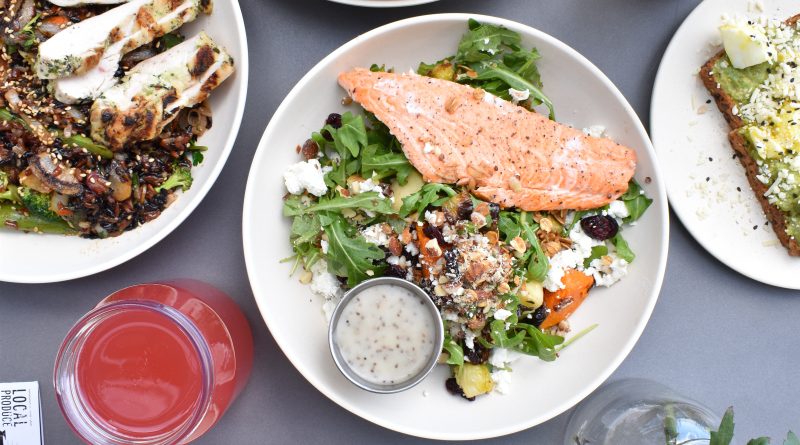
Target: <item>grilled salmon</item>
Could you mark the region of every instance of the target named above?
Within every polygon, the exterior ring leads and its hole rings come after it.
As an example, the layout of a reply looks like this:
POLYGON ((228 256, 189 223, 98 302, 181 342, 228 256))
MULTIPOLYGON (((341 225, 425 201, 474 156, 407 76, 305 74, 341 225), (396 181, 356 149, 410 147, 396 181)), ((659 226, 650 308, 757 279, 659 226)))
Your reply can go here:
POLYGON ((352 98, 386 125, 402 145, 405 155, 426 181, 474 186, 474 195, 506 207, 515 207, 528 211, 570 209, 581 210, 601 207, 620 197, 627 189, 636 165, 635 151, 606 138, 591 137, 576 129, 550 120, 543 116, 478 89, 452 82, 418 75, 377 72, 357 68, 340 74, 339 83, 352 98))

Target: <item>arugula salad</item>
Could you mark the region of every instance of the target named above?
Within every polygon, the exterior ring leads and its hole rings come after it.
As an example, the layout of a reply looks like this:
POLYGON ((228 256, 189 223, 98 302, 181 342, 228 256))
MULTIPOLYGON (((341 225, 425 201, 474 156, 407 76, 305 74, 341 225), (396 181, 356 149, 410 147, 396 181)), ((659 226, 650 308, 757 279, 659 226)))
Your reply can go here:
MULTIPOLYGON (((322 127, 296 149, 302 160, 288 167, 284 175, 287 192, 282 214, 291 219, 292 273, 299 272, 300 281, 325 298, 324 309, 329 316, 344 291, 371 277, 390 276, 404 278, 423 287, 442 312, 446 336, 440 362, 451 367, 452 376, 445 384, 450 392, 470 400, 485 393, 509 391, 509 374, 512 362, 526 355, 552 362, 565 347, 593 327, 564 340, 570 329, 567 319, 580 305, 594 286, 610 286, 625 276, 636 255, 623 237, 623 228, 636 222, 652 202, 635 181, 621 198, 602 208, 584 211, 527 212, 475 198, 470 184, 426 183, 404 154, 401 145, 385 125, 368 112, 331 113, 322 127)), ((554 106, 544 93, 536 63, 540 56, 536 49, 523 47, 520 35, 506 28, 470 21, 454 55, 432 63, 420 63, 416 73, 476 87, 533 111, 538 109, 555 119, 554 106)), ((372 65, 372 71, 392 71, 384 66, 372 65)), ((599 135, 604 129, 593 127, 584 131, 599 135)))

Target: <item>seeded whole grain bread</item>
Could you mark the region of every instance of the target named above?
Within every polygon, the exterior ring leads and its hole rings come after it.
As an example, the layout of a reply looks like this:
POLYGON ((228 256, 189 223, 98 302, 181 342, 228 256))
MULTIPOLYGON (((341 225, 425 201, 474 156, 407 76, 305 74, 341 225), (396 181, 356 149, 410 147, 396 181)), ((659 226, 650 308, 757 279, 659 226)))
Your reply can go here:
MULTIPOLYGON (((750 185, 760 203, 762 208, 780 241, 792 256, 800 256, 800 245, 797 239, 791 238, 786 231, 787 226, 786 215, 774 205, 770 204, 765 195, 769 187, 757 179, 758 173, 758 166, 755 159, 750 156, 746 141, 737 130, 746 124, 741 118, 733 113, 733 109, 736 104, 735 100, 720 87, 713 74, 714 67, 719 60, 726 55, 724 49, 708 61, 701 69, 699 74, 705 86, 714 98, 719 109, 723 114, 731 129, 728 135, 731 145, 745 170, 750 185)), ((800 13, 788 19, 786 23, 794 26, 800 19, 800 13)))

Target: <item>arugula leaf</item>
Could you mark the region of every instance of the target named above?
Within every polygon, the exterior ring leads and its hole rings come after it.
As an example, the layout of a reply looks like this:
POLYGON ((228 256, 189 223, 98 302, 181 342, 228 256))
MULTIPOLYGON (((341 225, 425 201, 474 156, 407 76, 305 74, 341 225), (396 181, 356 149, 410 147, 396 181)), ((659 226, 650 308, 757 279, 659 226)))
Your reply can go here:
POLYGON ((734 419, 733 407, 729 407, 726 411, 717 430, 710 432, 710 436, 709 445, 730 445, 733 439, 734 419))
POLYGON ((340 214, 328 212, 326 220, 323 224, 329 245, 327 257, 329 269, 338 276, 346 277, 348 286, 352 287, 371 277, 382 275, 385 267, 376 265, 372 261, 384 259, 385 253, 377 246, 367 242, 340 214))
POLYGON ((449 355, 449 357, 446 362, 447 364, 460 366, 464 364, 464 355, 462 347, 456 342, 452 338, 449 334, 444 337, 443 349, 447 351, 449 355))
POLYGON ((519 51, 505 55, 503 59, 504 64, 512 70, 539 88, 542 87, 541 77, 536 63, 541 57, 536 47, 530 50, 520 49, 519 51))
POLYGON ((504 27, 488 24, 482 24, 471 18, 468 23, 469 31, 463 35, 459 44, 455 59, 458 64, 477 62, 491 59, 497 54, 507 48, 514 50, 518 50, 521 42, 521 38, 519 34, 504 27))
POLYGON ((497 62, 489 62, 478 65, 476 69, 478 76, 473 80, 477 81, 492 80, 499 80, 505 83, 510 88, 521 91, 528 90, 532 97, 547 107, 549 111, 549 119, 555 120, 555 110, 552 102, 536 85, 519 74, 506 66, 497 62))
POLYGON ((783 443, 783 445, 800 445, 800 439, 794 432, 790 431, 789 431, 786 439, 783 443))
POLYGON ((413 168, 407 158, 401 153, 391 152, 387 150, 380 150, 381 147, 377 145, 369 145, 362 151, 361 158, 361 172, 363 177, 371 177, 374 172, 379 179, 390 177, 396 175, 398 182, 403 186, 406 182, 409 174, 412 172, 413 168))
POLYGON ((298 245, 310 242, 315 242, 318 237, 321 233, 321 223, 318 215, 314 214, 305 214, 294 217, 291 228, 291 233, 290 238, 293 245, 298 245))
MULTIPOLYGON (((629 263, 633 262, 635 258, 635 254, 630 248, 626 240, 625 240, 622 235, 620 231, 612 238, 612 242, 616 248, 617 256, 623 259, 629 263)), ((593 250, 594 253, 594 247, 593 250)))
POLYGON ((647 197, 639 185, 635 180, 631 180, 627 191, 619 198, 624 202, 629 213, 629 216, 623 219, 624 222, 629 223, 636 221, 644 214, 648 207, 652 204, 653 200, 647 197))
POLYGON ((380 197, 377 192, 366 192, 350 197, 346 197, 340 196, 332 198, 321 198, 318 202, 303 209, 303 213, 309 213, 325 211, 340 211, 346 209, 359 209, 381 214, 391 214, 395 213, 390 200, 380 197))
POLYGON ((534 326, 526 323, 520 323, 515 326, 524 330, 528 336, 514 349, 526 354, 539 357, 542 361, 554 361, 557 357, 557 352, 556 347, 565 341, 563 337, 544 333, 534 326))
POLYGON ((519 223, 519 215, 517 212, 503 211, 499 214, 498 225, 498 230, 503 236, 504 242, 508 242, 521 234, 521 229, 519 223))
POLYGON ((593 246, 591 249, 591 255, 584 260, 584 268, 588 268, 593 260, 600 258, 608 254, 608 247, 605 245, 601 245, 597 246, 593 246))
POLYGON ((525 234, 528 242, 531 244, 533 251, 528 264, 527 277, 530 281, 543 282, 549 269, 549 260, 541 246, 538 238, 535 233, 539 225, 528 219, 531 216, 526 212, 520 213, 520 227, 525 234))
POLYGON ((490 324, 490 335, 493 341, 493 345, 496 347, 507 348, 514 348, 521 344, 525 339, 527 333, 523 330, 519 330, 511 337, 508 336, 509 332, 514 332, 511 329, 507 330, 505 325, 510 322, 503 320, 493 320, 490 324))
POLYGON ((334 129, 328 125, 325 127, 332 135, 335 144, 339 150, 340 154, 342 153, 341 147, 346 148, 353 157, 357 157, 362 147, 364 147, 368 144, 365 124, 362 116, 346 112, 342 117, 342 125, 338 130, 330 131, 334 129))
POLYGON ((303 203, 301 195, 290 195, 285 199, 283 207, 283 216, 296 216, 304 213, 306 208, 307 208, 307 204, 303 203))
POLYGON ((426 209, 430 206, 439 207, 457 193, 453 188, 447 185, 438 183, 427 183, 420 190, 404 198, 399 213, 401 217, 406 217, 416 211, 419 215, 421 219, 426 209))

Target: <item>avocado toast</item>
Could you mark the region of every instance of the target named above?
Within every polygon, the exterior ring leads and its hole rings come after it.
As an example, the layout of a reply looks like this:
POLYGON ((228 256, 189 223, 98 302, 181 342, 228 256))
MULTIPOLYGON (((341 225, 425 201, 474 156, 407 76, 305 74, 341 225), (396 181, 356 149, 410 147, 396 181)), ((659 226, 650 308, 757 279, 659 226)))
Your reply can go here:
POLYGON ((729 139, 746 172, 748 180, 778 238, 792 256, 800 256, 800 153, 800 89, 795 84, 795 74, 800 63, 800 31, 798 27, 799 14, 782 23, 762 20, 723 26, 722 30, 726 48, 710 59, 701 69, 699 75, 730 126, 729 139), (763 62, 759 62, 758 53, 763 57, 763 62))

